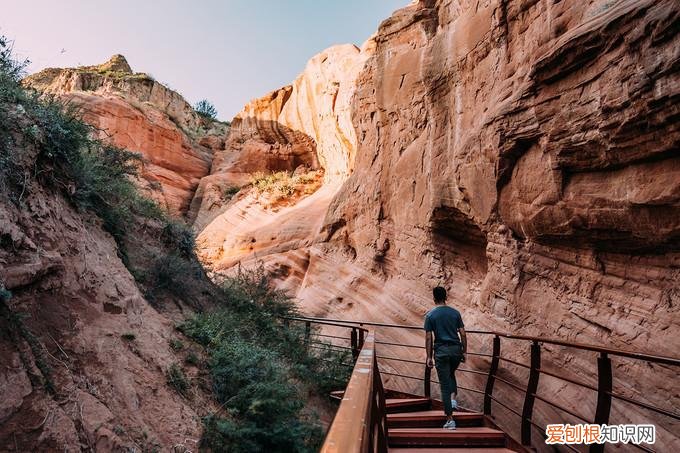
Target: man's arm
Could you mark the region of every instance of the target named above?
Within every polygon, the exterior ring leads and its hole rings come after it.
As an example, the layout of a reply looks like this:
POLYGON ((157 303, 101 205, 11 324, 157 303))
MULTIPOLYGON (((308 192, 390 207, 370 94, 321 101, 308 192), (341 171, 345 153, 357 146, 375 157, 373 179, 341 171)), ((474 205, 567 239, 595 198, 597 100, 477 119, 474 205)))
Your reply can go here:
POLYGON ((432 368, 434 365, 433 350, 432 352, 433 346, 433 333, 432 331, 428 331, 427 333, 426 331, 426 355, 427 353, 426 363, 427 367, 432 368))
POLYGON ((467 345, 466 333, 464 327, 460 327, 459 330, 459 334, 461 339, 462 347, 462 362, 465 362, 466 359, 467 345))

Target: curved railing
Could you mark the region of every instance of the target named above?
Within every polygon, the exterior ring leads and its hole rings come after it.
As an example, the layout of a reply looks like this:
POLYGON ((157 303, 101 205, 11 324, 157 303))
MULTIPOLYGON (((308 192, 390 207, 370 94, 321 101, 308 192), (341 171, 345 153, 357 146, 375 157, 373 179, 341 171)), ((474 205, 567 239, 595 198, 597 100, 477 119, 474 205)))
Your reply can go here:
MULTIPOLYGON (((538 400, 563 413, 589 424, 608 425, 613 399, 680 421, 680 413, 613 391, 613 373, 611 361, 612 355, 649 363, 660 364, 680 368, 680 358, 649 354, 560 340, 490 331, 468 330, 467 334, 472 336, 491 337, 491 354, 469 351, 467 355, 484 357, 490 360, 489 370, 483 371, 462 367, 458 371, 486 376, 486 381, 484 390, 458 386, 461 388, 483 396, 483 413, 488 416, 492 411, 492 405, 496 403, 520 418, 520 443, 525 446, 532 446, 532 429, 537 429, 544 435, 545 429, 534 420, 534 403, 538 400), (570 377, 552 372, 541 366, 542 345, 552 345, 597 353, 597 385, 592 385, 570 377), (538 393, 538 385, 542 374, 581 388, 588 389, 597 393, 597 401, 592 419, 586 418, 538 393), (526 364, 501 355, 501 339, 521 340, 529 344, 530 363, 526 364), (525 385, 520 385, 502 377, 498 373, 501 361, 528 370, 528 378, 525 385), (497 381, 523 394, 523 402, 521 410, 502 400, 494 392, 497 381)), ((423 330, 418 326, 312 317, 297 317, 296 321, 305 322, 309 333, 311 323, 326 324, 351 329, 350 347, 356 359, 366 333, 366 326, 392 329, 423 330)), ((401 357, 377 355, 374 345, 384 345, 423 350, 424 346, 376 340, 371 333, 373 362, 372 376, 381 376, 377 364, 378 359, 403 362, 424 367, 423 377, 382 371, 384 375, 423 381, 423 395, 431 396, 431 372, 422 362, 401 357)), ((335 420, 327 438, 337 438, 339 432, 335 420)), ((589 452, 603 452, 604 444, 590 444, 589 452)), ((341 403, 336 419, 346 417, 347 411, 341 403)), ((655 451, 643 445, 629 444, 640 450, 650 452, 655 451)), ((336 450, 328 449, 323 451, 383 451, 359 449, 336 450)), ((579 451, 566 443, 562 446, 572 451, 579 451)), ((346 420, 357 424, 355 417, 346 420)), ((386 436, 386 426, 380 434, 386 436)))
MULTIPOLYGON (((355 360, 352 373, 346 388, 342 394, 342 399, 320 452, 325 453, 350 453, 354 452, 387 453, 387 427, 384 390, 375 352, 375 334, 364 328, 328 320, 293 317, 283 317, 284 322, 296 321, 305 322, 305 339, 312 348, 315 343, 329 344, 325 342, 316 342, 312 340, 312 323, 322 325, 350 329, 350 349, 355 360)), ((340 339, 348 339, 345 337, 315 333, 321 338, 340 339)))

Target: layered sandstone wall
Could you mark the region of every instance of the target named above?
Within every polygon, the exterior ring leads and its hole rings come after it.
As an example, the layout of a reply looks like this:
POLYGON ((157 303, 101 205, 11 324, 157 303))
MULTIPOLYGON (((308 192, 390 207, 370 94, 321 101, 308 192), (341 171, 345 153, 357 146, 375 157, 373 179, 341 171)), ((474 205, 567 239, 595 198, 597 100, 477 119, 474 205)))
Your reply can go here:
MULTIPOLYGON (((180 337, 175 325, 185 317, 164 300, 156 300, 156 306, 147 301, 120 256, 121 251, 111 235, 103 230, 100 219, 76 207, 53 186, 34 181, 22 189, 20 198, 9 193, 4 180, 0 190, 0 316, 0 451, 147 451, 172 448, 181 451, 195 449, 202 436, 201 417, 218 409, 207 388, 196 386, 187 399, 168 384, 167 371, 172 364, 183 363, 184 357, 169 345, 180 337), (13 294, 6 303, 6 289, 13 294)), ((11 124, 13 165, 25 172, 35 171, 39 151, 31 140, 22 139, 16 123, 26 127, 38 127, 17 108, 12 114, 22 119, 11 124)), ((137 243, 128 258, 148 246, 149 224, 135 231, 137 243)), ((185 367, 186 375, 192 380, 206 379, 196 367, 185 367)))
MULTIPOLYGON (((400 11, 383 23, 376 37, 377 50, 358 79, 353 118, 360 140, 355 170, 330 207, 325 226, 330 236, 322 260, 340 262, 359 278, 369 268, 371 280, 364 284, 331 278, 333 264, 309 271, 300 295, 313 314, 378 317, 416 323, 429 306, 428 287, 444 282, 472 328, 494 329, 671 355, 678 353, 680 278, 679 270, 680 198, 678 103, 680 96, 678 5, 673 2, 421 2, 400 11), (320 296, 318 288, 324 284, 328 291, 320 296)), ((618 359, 615 369, 618 390, 667 407, 677 405, 679 395, 668 386, 674 371, 656 365, 653 372, 618 359)), ((559 371, 592 380, 595 359, 550 348, 546 367, 565 360, 572 365, 559 371)), ((589 416, 591 411, 573 404, 587 396, 565 391, 555 399, 589 416)), ((643 420, 651 415, 615 405, 614 418, 643 420)), ((509 343, 506 351, 527 360, 527 349, 509 343)), ((563 388, 562 382, 545 381, 546 395, 563 388)), ((658 419, 666 440, 674 429, 668 420, 658 419)), ((539 419, 548 420, 555 414, 543 405, 539 419)))
POLYGON ((198 233, 199 252, 208 268, 215 270, 225 269, 242 259, 249 260, 255 256, 262 257, 270 253, 263 251, 262 244, 274 244, 273 250, 280 252, 299 249, 309 244, 316 238, 330 201, 336 190, 352 171, 357 145, 357 140, 351 117, 351 102, 358 74, 372 51, 372 41, 370 40, 360 49, 353 45, 334 46, 313 57, 292 85, 281 88, 248 103, 232 122, 232 126, 224 151, 216 152, 210 176, 202 179, 191 207, 190 216, 198 233), (255 199, 225 198, 224 193, 231 187, 239 188, 248 185, 253 174, 260 172, 292 171, 301 166, 323 170, 324 186, 320 193, 312 195, 299 206, 289 206, 278 209, 266 209, 255 199), (270 231, 273 226, 280 231, 270 231))
MULTIPOLYGON (((562 267, 600 274, 598 281, 610 275, 638 282, 612 299, 634 306, 637 287, 642 299, 675 297, 674 265, 680 233, 679 129, 677 121, 679 96, 677 9, 672 2, 564 3, 548 6, 539 2, 470 4, 459 2, 422 2, 400 11, 382 25, 377 37, 377 51, 360 75, 354 102, 354 122, 361 138, 355 170, 338 194, 325 222, 329 233, 352 246, 362 267, 389 267, 388 275, 403 272, 405 262, 418 262, 433 277, 429 283, 475 274, 480 286, 460 292, 463 299, 507 322, 519 301, 522 288, 543 276, 522 272, 528 258, 548 271, 562 267), (467 272, 454 264, 457 255, 468 256, 467 248, 479 249, 467 272), (632 261, 624 276, 619 269, 625 255, 632 261), (649 284, 657 288, 652 294, 640 288, 649 284), (543 255, 553 255, 553 260, 538 260, 543 255)), ((605 287, 582 282, 585 286, 577 297, 574 286, 554 289, 560 306, 556 322, 578 322, 569 309, 577 298, 586 319, 598 319, 598 295, 605 287)), ((676 345, 663 327, 670 313, 644 308, 646 322, 660 332, 637 346, 670 352, 676 345)), ((607 340, 623 346, 635 337, 613 319, 600 330, 590 325, 592 340, 607 340)), ((553 332, 552 324, 541 319, 534 331, 553 332)), ((559 271, 554 277, 562 280, 569 274, 559 271)), ((516 313, 526 329, 525 313, 516 313)))
POLYGON ((59 69, 51 68, 30 76, 23 80, 23 84, 48 95, 56 96, 82 109, 83 118, 98 129, 102 138, 109 140, 115 145, 141 154, 145 160, 141 173, 140 185, 148 195, 173 214, 181 215, 186 213, 201 178, 209 174, 214 152, 223 148, 228 129, 225 124, 200 117, 181 95, 142 73, 133 73, 124 57, 116 55, 103 65, 75 68, 59 69))

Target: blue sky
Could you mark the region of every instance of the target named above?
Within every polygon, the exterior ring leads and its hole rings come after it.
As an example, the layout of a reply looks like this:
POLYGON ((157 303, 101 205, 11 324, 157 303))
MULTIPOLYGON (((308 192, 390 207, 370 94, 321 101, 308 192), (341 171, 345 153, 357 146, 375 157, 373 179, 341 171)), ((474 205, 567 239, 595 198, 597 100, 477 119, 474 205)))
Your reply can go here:
POLYGON ((375 31, 378 25, 396 9, 408 4, 410 0, 197 0, 193 1, 171 0, 154 2, 138 0, 60 0, 5 0, 0 23, 0 33, 13 40, 16 53, 31 60, 30 73, 48 67, 64 67, 98 64, 117 53, 125 55, 134 70, 148 73, 183 94, 191 104, 205 97, 216 105, 221 119, 229 120, 249 100, 291 82, 302 71, 309 57, 334 44, 353 43, 359 45, 375 31))

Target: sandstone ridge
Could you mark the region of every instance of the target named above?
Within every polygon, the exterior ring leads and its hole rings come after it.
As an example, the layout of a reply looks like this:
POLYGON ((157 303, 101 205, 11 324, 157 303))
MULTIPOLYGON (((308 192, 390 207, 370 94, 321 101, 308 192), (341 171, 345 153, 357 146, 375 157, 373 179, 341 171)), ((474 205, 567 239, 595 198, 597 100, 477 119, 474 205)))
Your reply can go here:
POLYGON ((214 152, 222 149, 228 128, 224 123, 208 120, 198 115, 182 96, 143 73, 134 73, 123 56, 115 54, 108 62, 99 65, 65 69, 53 68, 44 70, 23 80, 23 84, 44 93, 56 96, 80 106, 85 120, 101 130, 101 136, 116 145, 142 154, 145 160, 141 176, 140 185, 146 193, 174 214, 186 214, 200 179, 209 173, 214 152))

